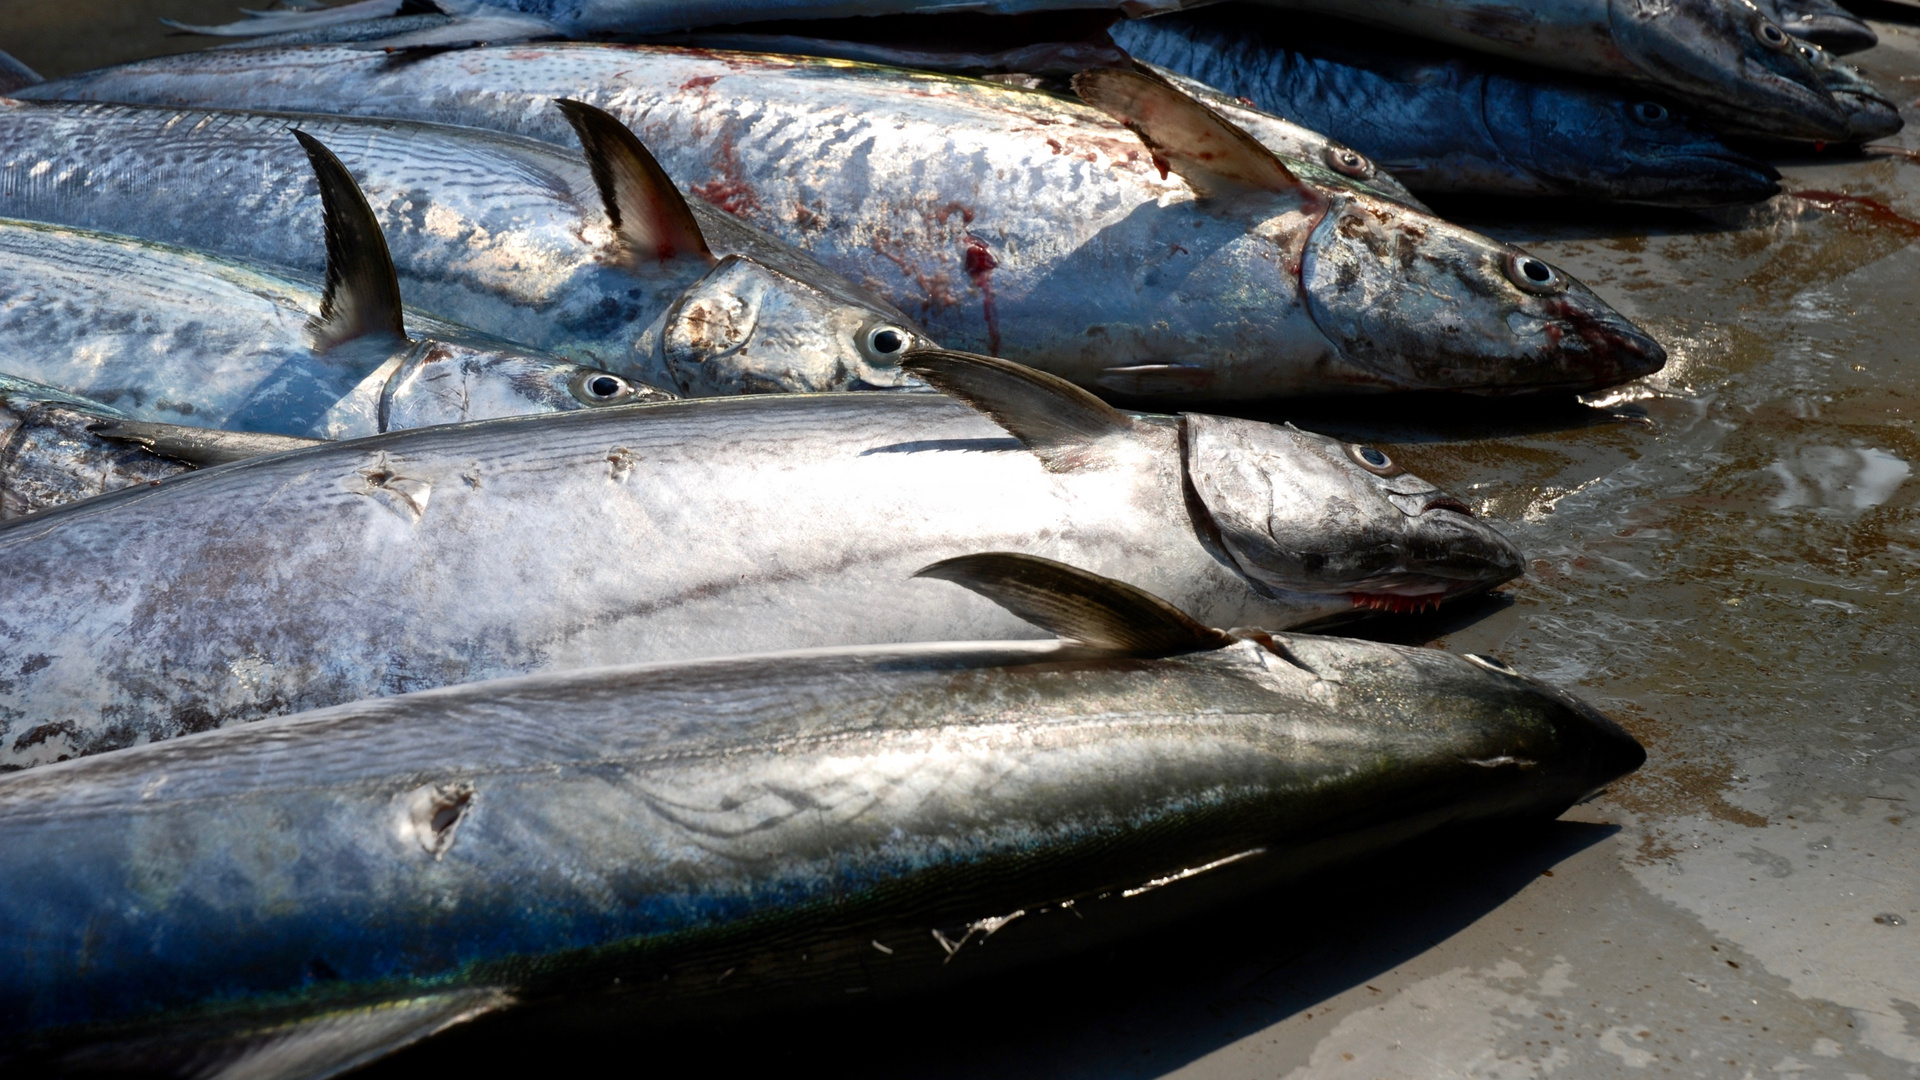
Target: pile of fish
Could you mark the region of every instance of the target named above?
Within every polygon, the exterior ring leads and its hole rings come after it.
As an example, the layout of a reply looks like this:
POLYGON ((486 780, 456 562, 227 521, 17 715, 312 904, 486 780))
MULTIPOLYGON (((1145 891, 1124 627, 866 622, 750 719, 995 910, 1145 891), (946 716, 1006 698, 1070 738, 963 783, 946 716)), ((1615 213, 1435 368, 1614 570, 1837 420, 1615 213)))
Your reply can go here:
POLYGON ((1495 660, 1312 633, 1451 605, 1519 577, 1526 560, 1495 527, 1382 451, 1267 419, 1305 399, 1418 392, 1530 403, 1610 388, 1661 368, 1661 344, 1562 269, 1438 216, 1422 198, 1488 194, 1704 208, 1770 198, 1779 178, 1760 158, 1785 142, 1850 148, 1899 129, 1893 106, 1837 54, 1873 45, 1870 28, 1825 0, 1550 0, 1265 0, 1170 11, 1005 0, 956 17, 922 3, 370 0, 251 14, 222 46, 46 81, 0 57, 0 537, 0 1065, 13 1073, 328 1077, 478 1016, 498 1031, 610 1027, 922 991, 1115 939, 1467 820, 1553 816, 1639 766, 1640 744, 1594 709, 1495 660))

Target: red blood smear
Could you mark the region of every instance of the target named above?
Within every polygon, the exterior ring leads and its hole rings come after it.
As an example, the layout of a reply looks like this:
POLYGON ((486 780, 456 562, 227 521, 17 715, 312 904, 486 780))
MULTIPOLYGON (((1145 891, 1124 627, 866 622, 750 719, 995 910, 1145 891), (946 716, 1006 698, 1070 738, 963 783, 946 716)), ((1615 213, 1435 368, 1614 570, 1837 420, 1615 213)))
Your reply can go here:
POLYGON ((1350 600, 1355 607, 1397 613, 1415 613, 1439 608, 1444 595, 1439 593, 1417 596, 1405 596, 1393 594, 1377 594, 1351 593, 1350 600))
POLYGON ((991 272, 998 267, 997 261, 984 242, 969 234, 966 238, 963 268, 972 282, 982 293, 983 313, 988 332, 989 354, 998 356, 1001 343, 991 279, 991 272))
POLYGON ((1891 229, 1910 237, 1920 237, 1920 223, 1902 215, 1883 202, 1864 197, 1822 190, 1807 190, 1793 193, 1798 197, 1823 209, 1845 217, 1862 219, 1891 229))

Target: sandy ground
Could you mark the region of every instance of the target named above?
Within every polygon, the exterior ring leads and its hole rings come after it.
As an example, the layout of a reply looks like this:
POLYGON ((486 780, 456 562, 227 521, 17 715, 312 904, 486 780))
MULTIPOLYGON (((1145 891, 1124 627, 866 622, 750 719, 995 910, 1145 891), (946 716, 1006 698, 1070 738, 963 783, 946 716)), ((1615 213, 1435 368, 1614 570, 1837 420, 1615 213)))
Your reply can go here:
MULTIPOLYGON (((1703 216, 1459 204, 1440 209, 1560 263, 1659 335, 1674 355, 1666 372, 1592 404, 1497 407, 1463 417, 1368 407, 1296 417, 1304 425, 1371 438, 1504 525, 1534 558, 1526 581, 1475 609, 1397 626, 1397 638, 1492 654, 1577 690, 1627 723, 1653 751, 1644 771, 1548 827, 1453 836, 1096 954, 909 1002, 583 1043, 500 1047, 479 1028, 400 1055, 368 1076, 507 1066, 719 1073, 829 1066, 844 1077, 1286 1077, 1295 1080, 1662 1076, 1920 1077, 1920 697, 1915 585, 1920 579, 1920 437, 1912 426, 1920 392, 1920 165, 1898 156, 1786 164, 1790 194, 1747 215, 1703 216)), ((49 75, 200 44, 159 32, 150 18, 225 19, 230 0, 0 0, 0 46, 49 75)), ((1920 27, 1880 23, 1883 47, 1855 59, 1902 98, 1920 81, 1920 27)))

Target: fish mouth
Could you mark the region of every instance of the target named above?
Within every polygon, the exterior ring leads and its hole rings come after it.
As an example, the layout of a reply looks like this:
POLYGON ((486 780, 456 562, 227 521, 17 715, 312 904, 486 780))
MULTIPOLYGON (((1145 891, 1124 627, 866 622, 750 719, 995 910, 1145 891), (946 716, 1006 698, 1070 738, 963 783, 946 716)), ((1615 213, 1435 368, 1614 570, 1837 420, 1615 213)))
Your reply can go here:
POLYGON ((1657 372, 1666 364, 1667 353, 1658 341, 1616 311, 1596 312, 1572 298, 1563 297, 1548 308, 1550 339, 1561 356, 1557 366, 1565 378, 1544 377, 1534 383, 1494 389, 1493 394, 1564 391, 1585 392, 1603 389, 1657 372))
POLYGON ((1358 584, 1362 587, 1348 589, 1346 595, 1354 610, 1404 614, 1415 614, 1436 610, 1446 601, 1460 596, 1485 590, 1498 582, 1468 581, 1415 574, 1402 574, 1358 584))
POLYGON ((1873 95, 1855 92, 1835 91, 1832 95, 1845 111, 1848 118, 1851 139, 1857 141, 1890 136, 1903 129, 1904 122, 1893 103, 1873 95))
POLYGON ((1780 193, 1779 172, 1761 160, 1734 153, 1700 152, 1681 156, 1667 155, 1635 160, 1640 163, 1633 173, 1610 185, 1612 197, 1624 202, 1675 207, 1715 207, 1762 201, 1780 193))
POLYGON ((1750 86, 1758 92, 1747 96, 1753 100, 1731 100, 1727 106, 1746 115, 1755 128, 1785 137, 1833 141, 1846 140, 1851 130, 1848 115, 1832 93, 1817 84, 1810 85, 1777 72, 1749 56, 1742 64, 1750 86))

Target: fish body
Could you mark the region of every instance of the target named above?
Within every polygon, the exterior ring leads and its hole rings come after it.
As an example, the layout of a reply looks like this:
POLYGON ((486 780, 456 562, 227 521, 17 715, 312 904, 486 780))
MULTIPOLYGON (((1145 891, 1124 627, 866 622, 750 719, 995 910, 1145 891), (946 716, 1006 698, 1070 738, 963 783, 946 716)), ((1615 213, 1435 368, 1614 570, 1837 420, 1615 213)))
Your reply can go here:
POLYGON ((576 1029, 727 1015, 751 1009, 931 989, 1134 932, 1459 821, 1554 815, 1645 759, 1632 737, 1561 691, 1436 650, 1293 634, 1155 660, 1049 640, 831 650, 577 672, 461 686, 348 705, 0 777, 0 1037, 17 1067, 138 1062, 152 1076, 266 1055, 285 1078, 319 1075, 371 1057, 479 1011, 576 1029))
POLYGON ((0 215, 131 235, 320 274, 327 264, 317 183, 290 131, 299 127, 342 156, 380 220, 407 302, 468 327, 685 394, 892 387, 905 382, 890 354, 874 354, 866 345, 875 330, 892 326, 909 344, 917 335, 905 316, 793 249, 703 202, 691 208, 713 256, 735 259, 721 270, 703 253, 631 257, 611 223, 589 163, 580 153, 507 135, 435 125, 303 115, 271 116, 104 105, 0 103, 0 215), (733 334, 690 334, 687 325, 724 311, 733 334))
POLYGON ((435 427, 245 460, 0 525, 0 669, 20 672, 0 687, 6 765, 27 765, 345 701, 512 674, 814 645, 1032 637, 1032 628, 982 600, 909 575, 932 559, 995 548, 1060 558, 1139 583, 1218 625, 1289 625, 1377 608, 1420 609, 1518 575, 1521 555, 1462 505, 1384 457, 1289 427, 1195 415, 1166 420, 1121 415, 1074 387, 1005 362, 946 360, 956 378, 1000 380, 976 399, 1012 429, 940 394, 788 395, 706 400, 435 427))
POLYGON ((127 419, 123 413, 98 403, 13 376, 0 374, 0 519, 11 518, 129 486, 154 484, 192 469, 191 465, 155 454, 143 447, 100 437, 93 429, 100 424, 127 419))
POLYGON ((1711 104, 1746 116, 1748 125, 1781 137, 1838 140, 1849 132, 1846 116, 1796 49, 1792 37, 1745 0, 1686 0, 1655 4, 1623 0, 1543 0, 1517 5, 1497 0, 1261 0, 1283 10, 1340 17, 1514 60, 1607 79, 1628 80, 1678 97, 1689 109, 1711 104))
MULTIPOLYGON (((1522 390, 1592 388, 1639 376, 1665 362, 1659 345, 1582 286, 1514 248, 1352 189, 1320 188, 1291 177, 1256 192, 1209 184, 1197 156, 1168 158, 1099 109, 978 80, 824 60, 656 47, 561 44, 439 53, 396 64, 381 54, 341 47, 223 50, 146 61, 36 87, 27 96, 388 115, 490 128, 560 143, 573 137, 550 101, 573 96, 621 118, 697 196, 748 219, 900 306, 941 342, 1008 357, 1119 396, 1165 403, 1398 389, 1522 390), (1516 277, 1523 264, 1541 275, 1539 282, 1516 277)), ((1172 142, 1192 120, 1190 103, 1165 121, 1172 142)))
POLYGON ((321 316, 322 284, 277 269, 147 241, 32 222, 0 220, 0 350, 12 374, 90 398, 139 419, 317 438, 348 438, 411 426, 669 397, 608 374, 419 315, 408 319, 418 340, 372 334, 320 350, 309 325, 321 316), (600 395, 595 380, 610 380, 600 395))
POLYGON ((1346 27, 1311 24, 1253 4, 1232 4, 1117 24, 1109 32, 1130 54, 1314 128, 1355 149, 1413 188, 1425 193, 1574 198, 1687 206, 1717 205, 1764 199, 1778 191, 1777 174, 1659 102, 1588 83, 1500 65, 1497 61, 1440 50, 1415 40, 1376 34, 1362 45, 1346 27))

